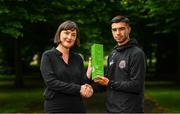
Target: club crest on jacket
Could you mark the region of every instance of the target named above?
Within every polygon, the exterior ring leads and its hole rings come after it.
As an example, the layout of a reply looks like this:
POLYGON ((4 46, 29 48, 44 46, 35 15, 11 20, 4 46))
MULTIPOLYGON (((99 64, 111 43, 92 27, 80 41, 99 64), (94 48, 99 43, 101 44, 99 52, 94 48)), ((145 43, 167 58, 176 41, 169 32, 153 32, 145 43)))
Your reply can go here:
POLYGON ((119 68, 122 69, 126 67, 126 61, 125 60, 121 60, 119 63, 119 68))

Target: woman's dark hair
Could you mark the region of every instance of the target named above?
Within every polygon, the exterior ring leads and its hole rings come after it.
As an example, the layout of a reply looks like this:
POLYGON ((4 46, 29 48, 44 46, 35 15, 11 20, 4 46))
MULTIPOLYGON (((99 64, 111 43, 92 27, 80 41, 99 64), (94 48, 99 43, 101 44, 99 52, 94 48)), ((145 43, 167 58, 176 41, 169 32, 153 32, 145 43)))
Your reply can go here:
POLYGON ((76 42, 75 40, 75 45, 80 46, 79 33, 79 29, 76 23, 72 21, 68 20, 66 21, 65 21, 61 24, 59 26, 55 34, 54 38, 54 42, 57 46, 60 42, 60 34, 62 30, 76 30, 77 31, 76 42))
POLYGON ((111 25, 113 23, 124 22, 128 24, 130 24, 130 22, 128 18, 124 16, 119 15, 119 16, 114 17, 111 21, 111 25))

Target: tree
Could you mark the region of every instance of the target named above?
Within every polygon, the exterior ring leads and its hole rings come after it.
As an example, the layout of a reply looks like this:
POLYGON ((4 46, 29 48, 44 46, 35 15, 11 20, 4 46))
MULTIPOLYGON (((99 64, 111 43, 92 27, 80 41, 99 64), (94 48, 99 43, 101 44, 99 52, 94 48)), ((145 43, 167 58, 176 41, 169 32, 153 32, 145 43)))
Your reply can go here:
MULTIPOLYGON (((179 79, 180 74, 178 74, 180 64, 176 64, 179 60, 178 56, 180 52, 178 47, 179 41, 179 37, 178 39, 180 21, 179 18, 180 13, 179 15, 180 7, 179 9, 180 2, 177 0, 166 0, 168 1, 161 0, 157 1, 149 0, 146 2, 146 6, 145 6, 148 11, 148 13, 147 18, 151 19, 150 23, 148 24, 147 24, 149 28, 154 28, 154 29, 153 33, 156 38, 156 43, 158 46, 156 56, 157 54, 157 67, 156 67, 159 72, 157 75, 164 72, 164 73, 168 74, 168 78, 167 79, 169 78, 169 75, 174 75, 177 77, 173 80, 179 79), (177 62, 172 62, 173 59, 173 61, 175 60, 177 62), (167 67, 168 64, 171 67, 167 67), (177 67, 177 69, 175 68, 172 67, 177 67), (173 37, 173 41, 172 39, 173 37)), ((174 76, 170 76, 171 78, 174 76)))
MULTIPOLYGON (((124 15, 130 18, 132 29, 133 30, 131 36, 137 38, 141 46, 146 51, 147 57, 150 61, 150 66, 152 65, 152 61, 155 54, 157 61, 157 72, 162 73, 166 62, 173 58, 170 56, 175 56, 173 51, 176 51, 177 46, 176 41, 179 42, 178 35, 179 37, 179 4, 178 0, 161 0, 157 1, 151 0, 102 0, 66 0, 62 1, 58 0, 39 0, 33 1, 25 0, 5 1, 1 0, 0 3, 0 31, 4 34, 0 36, 9 40, 9 41, 14 40, 14 45, 12 49, 14 49, 14 65, 16 69, 16 75, 17 79, 16 84, 21 84, 17 86, 21 86, 22 79, 21 71, 25 70, 20 68, 25 66, 19 66, 24 64, 28 65, 33 55, 37 53, 42 53, 46 49, 52 47, 52 43, 55 32, 60 23, 66 20, 71 20, 75 21, 79 25, 80 31, 81 48, 78 51, 87 57, 90 56, 90 48, 93 43, 100 43, 104 44, 105 51, 105 55, 109 53, 109 52, 115 44, 114 40, 112 38, 110 27, 110 21, 114 16, 119 15, 124 15), (173 36, 175 40, 172 40, 173 45, 172 49, 167 47, 167 44, 164 43, 165 40, 169 41, 171 39, 167 36, 173 36)), ((5 47, 8 47, 2 44, 2 50, 6 51, 5 47)), ((11 53, 7 51, 4 56, 11 53)), ((174 72, 174 69, 171 69, 171 72, 174 72)), ((177 57, 175 62, 177 64, 177 57)), ((178 49, 177 51, 178 55, 179 55, 178 49)))
MULTIPOLYGON (((31 12, 34 6, 35 5, 28 5, 32 3, 29 3, 29 1, 22 1, 19 0, 15 1, 1 1, 0 4, 0 19, 1 17, 0 22, 1 23, 0 30, 1 32, 6 34, 9 35, 10 38, 14 38, 14 60, 15 72, 16 76, 15 83, 16 87, 22 87, 23 85, 22 69, 21 66, 22 65, 21 60, 20 46, 19 42, 20 38, 23 38, 23 32, 22 32, 24 28, 23 28, 25 23, 29 22, 30 23, 34 22, 45 21, 45 18, 41 15, 42 9, 33 9, 36 11, 31 12), (39 13, 41 14, 38 14, 39 13)), ((36 2, 38 6, 39 5, 40 5, 42 1, 40 1, 40 0, 36 2)))

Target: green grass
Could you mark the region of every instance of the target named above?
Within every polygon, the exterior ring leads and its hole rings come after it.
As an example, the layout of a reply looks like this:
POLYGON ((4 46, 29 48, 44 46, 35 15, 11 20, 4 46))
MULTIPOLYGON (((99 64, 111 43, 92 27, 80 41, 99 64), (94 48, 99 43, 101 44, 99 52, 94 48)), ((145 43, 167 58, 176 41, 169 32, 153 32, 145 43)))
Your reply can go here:
MULTIPOLYGON (((24 76, 25 87, 21 89, 18 89, 14 87, 14 76, 12 76, 0 75, 0 113, 43 113, 43 97, 42 95, 44 87, 43 88, 43 83, 42 79, 37 76, 24 76)), ((166 111, 171 113, 180 112, 180 90, 177 86, 173 86, 173 84, 171 83, 156 85, 152 84, 146 84, 145 92, 146 98, 146 103, 149 105, 145 105, 146 109, 148 108, 147 112, 160 112, 164 111, 159 108, 159 107, 163 107, 166 111)), ((90 99, 85 99, 85 102, 87 109, 88 112, 94 112, 98 113, 101 112, 105 112, 105 105, 106 93, 97 93, 99 94, 94 94, 93 97, 89 98, 90 99)))
POLYGON ((91 97, 87 99, 84 99, 86 107, 87 107, 87 112, 92 113, 105 113, 106 111, 105 103, 106 101, 106 93, 97 93, 95 94, 91 97))
POLYGON ((29 89, 25 88, 27 89, 23 89, 17 90, 17 89, 5 91, 3 92, 1 92, 0 97, 0 112, 6 113, 23 112, 41 112, 42 110, 43 105, 42 101, 43 103, 42 93, 41 89, 29 89))
POLYGON ((180 88, 176 86, 170 85, 165 85, 163 86, 147 86, 145 92, 147 95, 152 97, 163 107, 168 111, 166 112, 175 113, 180 112, 180 88))
POLYGON ((20 112, 24 113, 26 112, 30 113, 39 112, 43 112, 43 95, 42 97, 43 87, 41 86, 42 80, 39 78, 34 76, 33 78, 31 77, 25 77, 24 79, 25 83, 26 83, 24 88, 18 89, 14 87, 14 81, 15 76, 11 75, 12 76, 4 75, 0 75, 0 113, 15 113, 20 112))

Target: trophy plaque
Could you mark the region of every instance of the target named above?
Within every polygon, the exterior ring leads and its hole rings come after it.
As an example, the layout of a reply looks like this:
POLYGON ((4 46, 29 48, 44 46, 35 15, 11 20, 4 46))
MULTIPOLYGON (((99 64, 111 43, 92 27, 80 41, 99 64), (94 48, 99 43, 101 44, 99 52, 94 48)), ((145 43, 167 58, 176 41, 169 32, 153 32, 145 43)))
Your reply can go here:
POLYGON ((103 49, 103 45, 101 44, 93 44, 91 48, 91 52, 92 62, 92 79, 94 79, 99 75, 100 76, 104 76, 104 62, 103 49))

